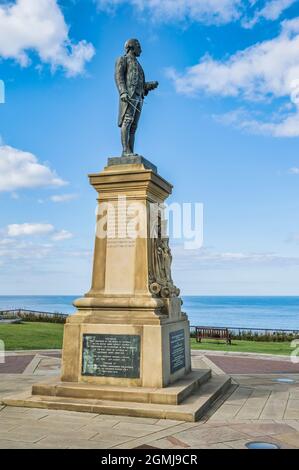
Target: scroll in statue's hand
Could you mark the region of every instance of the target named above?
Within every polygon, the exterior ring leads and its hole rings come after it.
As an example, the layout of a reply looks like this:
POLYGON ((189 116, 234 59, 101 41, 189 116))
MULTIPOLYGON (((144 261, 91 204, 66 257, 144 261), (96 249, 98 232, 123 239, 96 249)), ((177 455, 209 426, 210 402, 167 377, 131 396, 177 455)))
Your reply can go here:
POLYGON ((153 81, 151 82, 147 82, 146 85, 147 91, 149 91, 153 90, 157 88, 159 84, 158 81, 153 81))

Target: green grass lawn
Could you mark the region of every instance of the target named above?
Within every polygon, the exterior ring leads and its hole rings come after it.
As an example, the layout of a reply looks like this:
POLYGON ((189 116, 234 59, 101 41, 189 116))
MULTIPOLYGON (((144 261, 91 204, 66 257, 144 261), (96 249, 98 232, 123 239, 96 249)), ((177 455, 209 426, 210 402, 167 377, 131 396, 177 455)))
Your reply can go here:
POLYGON ((19 324, 12 324, 0 325, 0 340, 4 341, 6 350, 17 350, 40 349, 61 349, 62 347, 63 329, 64 325, 55 323, 33 322, 26 322, 19 324))
POLYGON ((282 355, 290 355, 292 350, 290 347, 290 342, 266 342, 238 340, 232 340, 232 345, 226 345, 223 340, 218 342, 214 340, 204 340, 200 343, 197 343, 193 337, 191 340, 191 348, 199 350, 226 351, 244 352, 261 353, 273 354, 282 355))
MULTIPOLYGON (((24 322, 20 324, 4 325, 0 325, 0 340, 4 341, 6 350, 51 349, 62 349, 63 328, 63 324, 35 322, 24 322)), ((224 351, 247 352, 289 355, 291 350, 289 342, 260 342, 240 340, 232 340, 232 345, 227 346, 223 341, 218 342, 214 340, 205 340, 201 343, 196 343, 196 339, 191 338, 191 345, 192 349, 207 349, 213 351, 224 351)))

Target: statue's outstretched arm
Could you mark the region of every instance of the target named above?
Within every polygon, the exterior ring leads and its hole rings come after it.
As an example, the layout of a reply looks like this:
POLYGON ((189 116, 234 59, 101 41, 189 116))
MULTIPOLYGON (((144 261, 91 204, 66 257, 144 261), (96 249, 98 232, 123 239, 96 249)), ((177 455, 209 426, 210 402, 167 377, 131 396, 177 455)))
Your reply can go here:
POLYGON ((159 84, 158 81, 152 81, 150 82, 145 82, 144 88, 144 92, 145 96, 150 92, 148 91, 151 91, 157 88, 159 84))

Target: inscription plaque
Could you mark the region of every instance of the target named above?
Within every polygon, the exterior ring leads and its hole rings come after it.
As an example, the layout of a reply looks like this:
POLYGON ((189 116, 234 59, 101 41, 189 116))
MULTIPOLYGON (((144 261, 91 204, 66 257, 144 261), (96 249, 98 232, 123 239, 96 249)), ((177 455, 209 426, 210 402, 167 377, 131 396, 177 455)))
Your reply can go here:
POLYGON ((184 330, 178 330, 170 333, 170 366, 172 374, 181 369, 185 367, 185 335, 184 330))
POLYGON ((140 335, 110 334, 83 334, 83 340, 82 363, 82 375, 87 376, 113 377, 120 378, 140 378, 140 335))

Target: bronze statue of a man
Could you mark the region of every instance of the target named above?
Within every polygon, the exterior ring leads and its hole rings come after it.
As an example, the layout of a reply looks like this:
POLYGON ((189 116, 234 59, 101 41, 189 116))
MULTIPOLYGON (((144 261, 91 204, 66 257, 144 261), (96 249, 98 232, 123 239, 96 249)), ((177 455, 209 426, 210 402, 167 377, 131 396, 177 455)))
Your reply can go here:
POLYGON ((140 44, 137 39, 130 39, 125 44, 125 48, 126 54, 117 59, 115 70, 115 80, 120 95, 119 114, 118 124, 121 129, 121 138, 123 150, 122 156, 130 156, 134 155, 134 147, 135 135, 142 108, 144 96, 147 96, 148 92, 158 87, 158 82, 145 82, 144 72, 140 64, 137 59, 142 52, 140 44))

